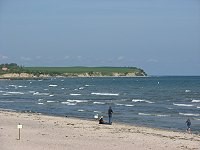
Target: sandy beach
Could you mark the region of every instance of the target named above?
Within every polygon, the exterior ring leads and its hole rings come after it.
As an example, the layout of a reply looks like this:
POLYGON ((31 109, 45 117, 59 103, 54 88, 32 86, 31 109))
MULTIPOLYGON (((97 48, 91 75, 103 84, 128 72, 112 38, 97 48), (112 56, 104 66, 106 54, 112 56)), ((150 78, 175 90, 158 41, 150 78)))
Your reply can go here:
POLYGON ((0 111, 0 149, 3 150, 77 150, 79 149, 86 150, 131 150, 135 149, 138 150, 195 150, 200 149, 200 135, 155 129, 143 127, 139 127, 119 124, 113 123, 113 125, 106 125, 98 124, 98 120, 83 120, 66 117, 59 117, 47 116, 39 114, 27 113, 21 113, 6 111, 0 111), (19 130, 16 126, 20 123, 23 127, 20 131, 20 141, 19 138, 19 130))

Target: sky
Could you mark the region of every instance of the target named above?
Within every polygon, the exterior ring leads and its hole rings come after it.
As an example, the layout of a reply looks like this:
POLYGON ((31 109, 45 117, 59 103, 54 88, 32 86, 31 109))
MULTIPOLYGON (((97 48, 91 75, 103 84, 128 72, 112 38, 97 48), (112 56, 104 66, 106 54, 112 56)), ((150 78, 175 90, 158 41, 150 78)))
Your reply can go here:
POLYGON ((0 64, 5 63, 16 63, 23 66, 88 66, 94 67, 103 66, 126 67, 136 67, 141 68, 149 75, 200 75, 200 0, 0 0, 0 64))

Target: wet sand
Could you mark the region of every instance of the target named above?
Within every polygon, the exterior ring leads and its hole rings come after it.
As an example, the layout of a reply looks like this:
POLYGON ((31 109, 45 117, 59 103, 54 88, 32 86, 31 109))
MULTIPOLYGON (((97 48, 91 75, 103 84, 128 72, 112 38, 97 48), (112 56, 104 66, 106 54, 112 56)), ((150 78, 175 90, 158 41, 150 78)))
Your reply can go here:
POLYGON ((82 120, 73 118, 65 117, 45 116, 45 115, 29 113, 21 113, 5 111, 0 111, 0 149, 3 150, 81 150, 134 150, 132 149, 139 150, 200 150, 200 135, 178 132, 157 129, 142 127, 118 124, 114 123, 111 125, 98 124, 98 120, 82 120), (20 141, 19 138, 19 129, 16 127, 19 123, 23 125, 23 127, 20 131, 20 141))

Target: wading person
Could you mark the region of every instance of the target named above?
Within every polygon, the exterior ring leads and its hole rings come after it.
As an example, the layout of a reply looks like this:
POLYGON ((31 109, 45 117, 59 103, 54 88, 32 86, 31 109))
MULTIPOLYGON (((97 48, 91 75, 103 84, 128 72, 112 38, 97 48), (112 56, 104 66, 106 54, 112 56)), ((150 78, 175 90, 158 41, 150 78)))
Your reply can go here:
POLYGON ((111 105, 108 110, 109 123, 110 124, 112 124, 112 115, 113 111, 111 107, 111 105))
POLYGON ((186 122, 187 128, 186 132, 187 130, 190 134, 191 132, 191 130, 190 125, 191 127, 191 122, 189 118, 188 118, 186 122))

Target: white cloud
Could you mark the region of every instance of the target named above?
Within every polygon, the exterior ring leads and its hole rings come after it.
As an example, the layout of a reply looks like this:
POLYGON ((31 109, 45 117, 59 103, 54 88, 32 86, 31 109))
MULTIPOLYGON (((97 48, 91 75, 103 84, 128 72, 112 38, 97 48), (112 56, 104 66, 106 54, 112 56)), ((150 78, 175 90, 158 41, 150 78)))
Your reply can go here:
POLYGON ((28 57, 23 57, 23 55, 20 59, 23 61, 31 61, 32 59, 28 57))
POLYGON ((8 57, 4 55, 1 55, 0 53, 0 59, 4 60, 7 59, 8 59, 8 57))

